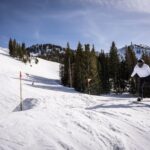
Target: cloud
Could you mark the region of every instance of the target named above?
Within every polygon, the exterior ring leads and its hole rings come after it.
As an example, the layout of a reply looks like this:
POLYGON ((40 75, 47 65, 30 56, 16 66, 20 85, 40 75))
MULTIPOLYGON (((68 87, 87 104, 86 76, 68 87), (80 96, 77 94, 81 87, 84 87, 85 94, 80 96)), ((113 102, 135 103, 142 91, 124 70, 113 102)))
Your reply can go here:
MULTIPOLYGON (((141 12, 150 13, 150 1, 148 0, 83 0, 85 1, 81 0, 78 0, 78 3, 79 1, 82 5, 86 6, 90 6, 93 5, 107 8, 108 9, 116 9, 124 11, 130 11, 141 12)), ((69 0, 72 1, 74 0, 69 0)))
MULTIPOLYGON (((132 8, 136 6, 137 9, 138 7, 134 4, 130 6, 128 6, 128 12, 127 10, 122 12, 122 10, 120 8, 113 12, 109 12, 105 10, 92 9, 86 9, 86 14, 82 16, 83 21, 82 19, 83 24, 79 24, 80 26, 81 27, 77 30, 79 31, 81 36, 83 36, 84 41, 89 41, 93 43, 91 44, 96 44, 96 48, 100 49, 101 48, 106 49, 104 50, 109 50, 111 42, 114 40, 118 43, 118 47, 121 47, 131 42, 131 41, 139 43, 142 39, 143 44, 144 42, 144 38, 146 42, 148 37, 148 36, 146 32, 144 31, 148 30, 148 26, 150 25, 150 16, 144 13, 144 14, 139 12, 139 8, 135 13, 132 8), (130 10, 131 8, 132 12, 130 10)), ((111 2, 111 7, 116 8, 112 2, 113 0, 111 2)), ((109 5, 107 4, 105 3, 105 5, 109 5)), ((121 6, 124 7, 126 6, 121 6)))
POLYGON ((114 6, 115 7, 119 9, 123 9, 125 11, 129 11, 133 12, 131 11, 137 12, 141 12, 150 13, 150 1, 148 0, 133 0, 135 1, 127 0, 117 0, 114 6))
POLYGON ((30 36, 33 40, 40 41, 47 41, 51 40, 60 41, 72 41, 77 42, 80 40, 82 41, 80 42, 94 44, 96 48, 101 49, 99 48, 109 49, 110 45, 113 39, 119 43, 124 43, 131 42, 134 38, 137 42, 143 39, 148 42, 149 33, 144 31, 149 30, 150 20, 150 0, 75 0, 54 0, 56 1, 48 0, 37 0, 20 2, 19 0, 12 0, 17 2, 15 3, 8 3, 8 5, 4 5, 0 6, 0 11, 1 25, 5 30, 11 24, 11 30, 7 32, 9 36, 12 31, 14 32, 10 35, 18 34, 20 38, 22 33, 30 36), (5 13, 4 6, 7 6, 7 10, 5 13), (12 9, 12 5, 15 9, 12 9), (22 32, 25 31, 26 33, 22 32))
POLYGON ((86 11, 84 10, 74 10, 70 11, 61 11, 57 13, 49 13, 45 14, 42 16, 40 17, 47 19, 54 19, 67 20, 81 17, 86 15, 86 11))

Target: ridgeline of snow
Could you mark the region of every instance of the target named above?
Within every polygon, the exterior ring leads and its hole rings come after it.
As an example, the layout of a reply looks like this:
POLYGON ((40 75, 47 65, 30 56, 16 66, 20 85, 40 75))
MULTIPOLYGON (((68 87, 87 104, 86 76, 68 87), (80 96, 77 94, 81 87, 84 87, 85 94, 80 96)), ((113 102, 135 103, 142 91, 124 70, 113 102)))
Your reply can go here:
MULTIPOLYGON (((149 46, 140 44, 141 45, 134 44, 132 44, 130 45, 134 52, 135 52, 136 58, 140 59, 142 56, 143 52, 148 54, 150 57, 150 47, 149 46)), ((119 52, 120 56, 124 58, 125 54, 126 46, 124 47, 119 49, 119 52)))
POLYGON ((0 150, 150 150, 150 100, 146 99, 142 102, 138 104, 132 102, 136 99, 128 96, 130 95, 116 96, 93 96, 79 93, 70 88, 64 87, 59 84, 59 63, 50 62, 40 59, 37 65, 32 61, 32 66, 29 64, 24 64, 8 56, 7 49, 0 48, 0 150), (23 81, 22 79, 23 89, 23 111, 19 111, 19 106, 20 102, 19 95, 19 72, 22 71, 23 81), (34 86, 32 84, 34 80, 34 86))

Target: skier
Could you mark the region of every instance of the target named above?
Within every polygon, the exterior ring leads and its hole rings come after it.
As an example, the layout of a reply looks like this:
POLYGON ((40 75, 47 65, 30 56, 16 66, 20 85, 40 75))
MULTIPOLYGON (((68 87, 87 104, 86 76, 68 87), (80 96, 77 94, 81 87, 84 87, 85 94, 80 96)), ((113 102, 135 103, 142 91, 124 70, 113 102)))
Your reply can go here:
POLYGON ((132 78, 137 74, 139 78, 139 87, 138 91, 139 97, 138 96, 137 101, 141 101, 143 98, 143 91, 144 83, 146 82, 150 82, 150 67, 146 64, 145 63, 143 59, 139 59, 135 67, 134 68, 132 75, 131 73, 131 78, 132 78))

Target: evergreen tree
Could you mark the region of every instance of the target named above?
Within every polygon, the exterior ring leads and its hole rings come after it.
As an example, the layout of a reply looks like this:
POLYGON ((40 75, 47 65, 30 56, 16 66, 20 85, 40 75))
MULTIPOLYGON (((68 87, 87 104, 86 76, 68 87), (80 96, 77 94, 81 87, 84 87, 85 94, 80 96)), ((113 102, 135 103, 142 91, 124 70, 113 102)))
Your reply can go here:
POLYGON ((82 51, 82 59, 80 64, 82 67, 81 71, 82 81, 81 80, 82 84, 82 90, 84 93, 99 94, 100 92, 100 80, 98 72, 98 68, 97 63, 98 63, 97 58, 95 52, 94 45, 91 52, 90 47, 90 45, 89 44, 85 44, 84 47, 84 51, 82 51))
POLYGON ((95 52, 95 48, 93 43, 92 48, 92 50, 90 51, 95 52))
MULTIPOLYGON (((131 46, 129 46, 126 48, 125 57, 125 71, 126 69, 125 75, 125 79, 127 80, 129 79, 134 68, 137 62, 136 56, 134 51, 133 50, 131 46)), ((138 81, 137 77, 135 77, 136 82, 134 82, 133 78, 131 82, 129 82, 129 88, 130 86, 129 90, 131 93, 135 93, 136 89, 137 89, 137 85, 138 81)))
POLYGON ((12 43, 13 55, 13 57, 17 57, 17 43, 15 39, 14 39, 12 43))
POLYGON ((99 74, 100 66, 98 66, 99 62, 98 64, 98 57, 96 55, 95 51, 94 46, 93 46, 90 57, 91 58, 90 61, 91 59, 90 64, 90 75, 91 79, 90 84, 90 90, 91 94, 100 94, 101 92, 101 82, 99 74))
POLYGON ((135 53, 129 45, 126 49, 125 54, 125 60, 126 70, 125 68, 126 72, 126 80, 128 80, 129 79, 131 74, 133 70, 135 65, 136 65, 137 61, 135 53))
POLYGON ((12 41, 11 37, 8 44, 9 50, 9 52, 10 56, 15 57, 24 62, 25 64, 28 60, 29 62, 30 57, 29 59, 30 55, 29 51, 27 52, 25 45, 25 43, 20 44, 15 41, 17 40, 13 39, 12 41))
POLYGON ((145 62, 147 64, 150 66, 150 56, 145 52, 143 52, 142 57, 142 58, 145 62))
POLYGON ((126 66, 125 61, 126 60, 122 59, 118 67, 119 71, 119 82, 120 92, 125 92, 126 86, 127 88, 127 78, 126 74, 127 70, 126 72, 126 66))
POLYGON ((16 47, 17 57, 20 59, 18 60, 22 60, 23 56, 23 52, 21 47, 19 43, 17 43, 16 47))
POLYGON ((67 48, 65 50, 64 61, 64 65, 59 66, 62 68, 60 68, 61 70, 60 74, 61 74, 62 83, 67 86, 73 87, 72 86, 73 82, 72 75, 72 70, 73 58, 73 54, 70 48, 69 43, 67 43, 67 48))
POLYGON ((27 55, 25 43, 22 43, 21 47, 23 55, 23 56, 27 55))
MULTIPOLYGON (((24 63, 27 63, 28 60, 30 56, 29 56, 26 48, 25 43, 22 43, 21 47, 22 51, 22 59, 24 63)), ((35 61, 36 65, 38 63, 38 59, 36 57, 35 61)))
POLYGON ((13 43, 11 37, 9 41, 9 47, 8 45, 9 49, 9 55, 13 57, 14 53, 13 55, 13 43))
POLYGON ((108 56, 103 52, 105 51, 101 51, 101 53, 100 53, 98 58, 100 65, 99 73, 101 81, 102 91, 102 93, 106 93, 110 92, 110 88, 109 77, 109 56, 108 56))
MULTIPOLYGON (((144 88, 143 91, 144 91, 143 94, 144 97, 150 97, 150 91, 149 93, 150 90, 149 83, 145 83, 144 87, 142 88, 144 88)), ((143 52, 142 57, 142 58, 146 64, 148 64, 150 67, 150 56, 146 53, 148 52, 143 52)))
POLYGON ((91 58, 90 45, 89 44, 85 44, 84 47, 83 55, 82 59, 82 63, 83 67, 82 66, 83 81, 83 91, 87 93, 89 92, 88 78, 89 80, 91 78, 90 71, 90 66, 91 68, 90 64, 91 58))
POLYGON ((84 91, 83 86, 84 75, 83 74, 83 70, 82 70, 84 66, 83 65, 83 48, 80 42, 79 41, 77 48, 75 58, 74 73, 74 86, 77 91, 81 91, 82 92, 84 91))
POLYGON ((112 45, 110 49, 110 53, 109 56, 110 54, 109 64, 110 70, 109 68, 110 72, 110 77, 112 80, 112 89, 114 89, 117 93, 119 89, 119 72, 118 68, 119 64, 119 60, 118 51, 116 47, 115 42, 112 42, 112 45))

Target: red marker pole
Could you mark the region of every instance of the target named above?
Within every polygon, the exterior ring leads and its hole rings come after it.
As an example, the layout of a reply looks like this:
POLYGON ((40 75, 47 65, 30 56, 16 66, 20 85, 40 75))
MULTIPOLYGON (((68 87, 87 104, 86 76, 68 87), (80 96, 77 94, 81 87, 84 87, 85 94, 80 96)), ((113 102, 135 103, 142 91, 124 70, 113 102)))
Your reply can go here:
POLYGON ((22 75, 20 70, 20 108, 21 112, 23 108, 22 105, 22 75))

